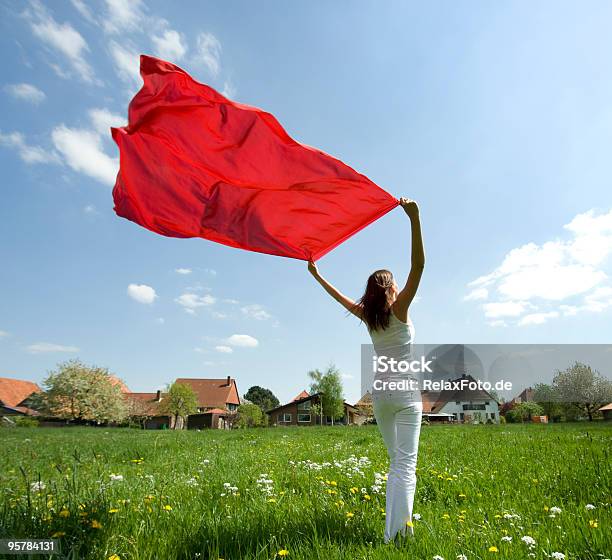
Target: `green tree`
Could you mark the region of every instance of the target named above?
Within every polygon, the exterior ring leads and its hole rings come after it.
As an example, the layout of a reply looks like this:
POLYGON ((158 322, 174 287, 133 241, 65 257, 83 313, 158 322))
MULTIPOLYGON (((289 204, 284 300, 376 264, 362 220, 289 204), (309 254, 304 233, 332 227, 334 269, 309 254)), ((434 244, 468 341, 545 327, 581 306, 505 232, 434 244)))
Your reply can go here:
POLYGON ((538 403, 530 401, 523 402, 516 405, 506 414, 507 418, 510 422, 524 422, 525 420, 530 421, 533 416, 538 416, 542 415, 543 411, 542 407, 538 403))
POLYGON ((197 412, 197 396, 193 389, 189 385, 175 382, 168 386, 167 392, 161 402, 158 410, 163 414, 168 414, 171 418, 171 427, 174 429, 183 429, 186 423, 188 416, 197 412))
POLYGON ((280 402, 276 396, 269 389, 258 386, 251 386, 245 395, 243 398, 260 407, 261 411, 265 413, 267 411, 279 406, 280 402))
POLYGON ((260 407, 254 403, 247 404, 243 404, 238 407, 237 414, 236 425, 241 428, 252 427, 258 427, 264 425, 264 414, 260 407))
POLYGON ((551 385, 543 383, 534 384, 533 400, 541 406, 544 414, 548 417, 551 422, 555 421, 559 421, 562 414, 562 408, 559 402, 559 395, 557 390, 551 385))
POLYGON ((32 395, 31 400, 32 406, 46 414, 69 420, 92 421, 98 423, 123 421, 127 415, 127 409, 125 399, 117 379, 110 374, 108 369, 95 366, 89 366, 76 359, 58 364, 57 370, 51 371, 43 382, 44 392, 32 395))
POLYGON ((323 409, 320 403, 313 403, 311 406, 311 412, 315 417, 315 418, 319 417, 319 422, 322 426, 323 422, 323 409))
POLYGON ((553 386, 562 401, 571 404, 583 413, 587 414, 590 421, 594 420, 593 416, 602 405, 609 403, 612 399, 612 382, 603 377, 589 366, 575 361, 574 365, 562 371, 558 369, 553 380, 553 386))
POLYGON ((310 388, 312 393, 320 393, 322 410, 323 414, 332 418, 332 426, 335 419, 341 418, 344 414, 344 402, 343 389, 339 370, 332 364, 323 372, 316 370, 309 371, 308 374, 312 381, 310 388))

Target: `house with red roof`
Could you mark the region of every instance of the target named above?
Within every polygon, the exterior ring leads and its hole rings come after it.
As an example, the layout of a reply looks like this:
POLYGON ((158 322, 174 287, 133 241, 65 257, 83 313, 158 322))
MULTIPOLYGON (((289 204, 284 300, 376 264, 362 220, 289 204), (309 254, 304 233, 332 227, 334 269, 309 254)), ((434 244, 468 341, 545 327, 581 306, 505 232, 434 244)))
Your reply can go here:
POLYGON ((41 388, 36 383, 17 379, 0 377, 0 414, 7 415, 38 415, 36 411, 29 407, 28 399, 35 393, 41 392, 41 388))

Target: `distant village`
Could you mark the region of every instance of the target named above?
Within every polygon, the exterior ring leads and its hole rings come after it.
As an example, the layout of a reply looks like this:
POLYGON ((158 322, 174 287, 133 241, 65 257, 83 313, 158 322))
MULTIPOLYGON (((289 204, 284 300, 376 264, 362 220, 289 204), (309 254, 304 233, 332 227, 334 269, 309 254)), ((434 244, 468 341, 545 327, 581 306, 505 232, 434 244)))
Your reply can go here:
MULTIPOLYGON (((519 404, 533 402, 533 390, 530 386, 508 402, 500 402, 485 390, 442 391, 437 393, 422 392, 423 418, 426 423, 484 423, 497 424, 504 421, 502 417, 519 404)), ((228 376, 224 378, 179 378, 174 382, 191 388, 196 397, 196 411, 188 415, 183 427, 189 429, 229 429, 235 426, 235 421, 242 405, 251 403, 246 398, 241 398, 236 379, 228 376)), ((373 422, 372 397, 368 391, 356 404, 343 403, 343 413, 333 418, 322 413, 321 394, 303 390, 290 401, 263 411, 267 417, 264 425, 272 427, 289 426, 348 425, 361 425, 373 422)), ((63 419, 50 417, 33 408, 33 396, 43 391, 36 383, 26 380, 2 377, 0 381, 0 415, 6 425, 21 417, 29 417, 38 420, 38 426, 62 426, 74 424, 63 419)), ((158 390, 154 392, 132 392, 123 381, 111 375, 112 382, 119 387, 120 393, 141 427, 145 429, 163 429, 174 428, 175 419, 163 410, 162 404, 167 396, 165 392, 158 390)), ((599 408, 605 419, 612 419, 612 403, 599 408)), ((535 422, 548 422, 548 417, 537 415, 528 420, 535 422)), ((470 375, 462 374, 461 378, 475 381, 470 375)))

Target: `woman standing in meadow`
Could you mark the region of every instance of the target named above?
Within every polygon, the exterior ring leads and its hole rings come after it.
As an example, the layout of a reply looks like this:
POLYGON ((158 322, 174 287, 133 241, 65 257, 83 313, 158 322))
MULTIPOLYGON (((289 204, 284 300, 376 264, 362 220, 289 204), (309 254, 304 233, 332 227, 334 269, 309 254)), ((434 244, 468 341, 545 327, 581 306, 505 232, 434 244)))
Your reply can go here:
MULTIPOLYGON (((397 535, 413 534, 412 515, 416 481, 416 469, 422 413, 422 402, 419 390, 389 390, 388 382, 412 379, 416 383, 417 379, 409 374, 391 371, 386 373, 376 373, 372 390, 374 414, 388 452, 390 463, 386 493, 386 524, 384 538, 386 543, 394 540, 397 535)), ((384 356, 398 360, 410 360, 414 328, 408 313, 409 307, 416 294, 424 267, 425 260, 418 206, 413 200, 402 198, 399 202, 411 220, 412 240, 411 269, 404 287, 400 290, 391 272, 387 270, 377 270, 369 276, 363 296, 356 302, 344 295, 322 277, 314 263, 309 263, 309 271, 332 297, 366 324, 377 356, 384 356)))

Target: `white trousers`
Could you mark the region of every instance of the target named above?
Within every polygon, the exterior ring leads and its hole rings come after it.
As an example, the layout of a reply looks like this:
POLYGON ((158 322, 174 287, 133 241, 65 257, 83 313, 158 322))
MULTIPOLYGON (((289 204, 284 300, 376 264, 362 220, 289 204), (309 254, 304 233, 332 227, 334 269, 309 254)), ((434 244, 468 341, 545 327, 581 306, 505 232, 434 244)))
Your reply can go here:
POLYGON ((398 533, 405 535, 407 529, 409 535, 413 536, 412 517, 414 497, 416 486, 416 467, 423 406, 419 392, 403 392, 399 391, 381 392, 373 391, 373 411, 388 452, 390 465, 386 487, 385 543, 393 540, 398 533))

